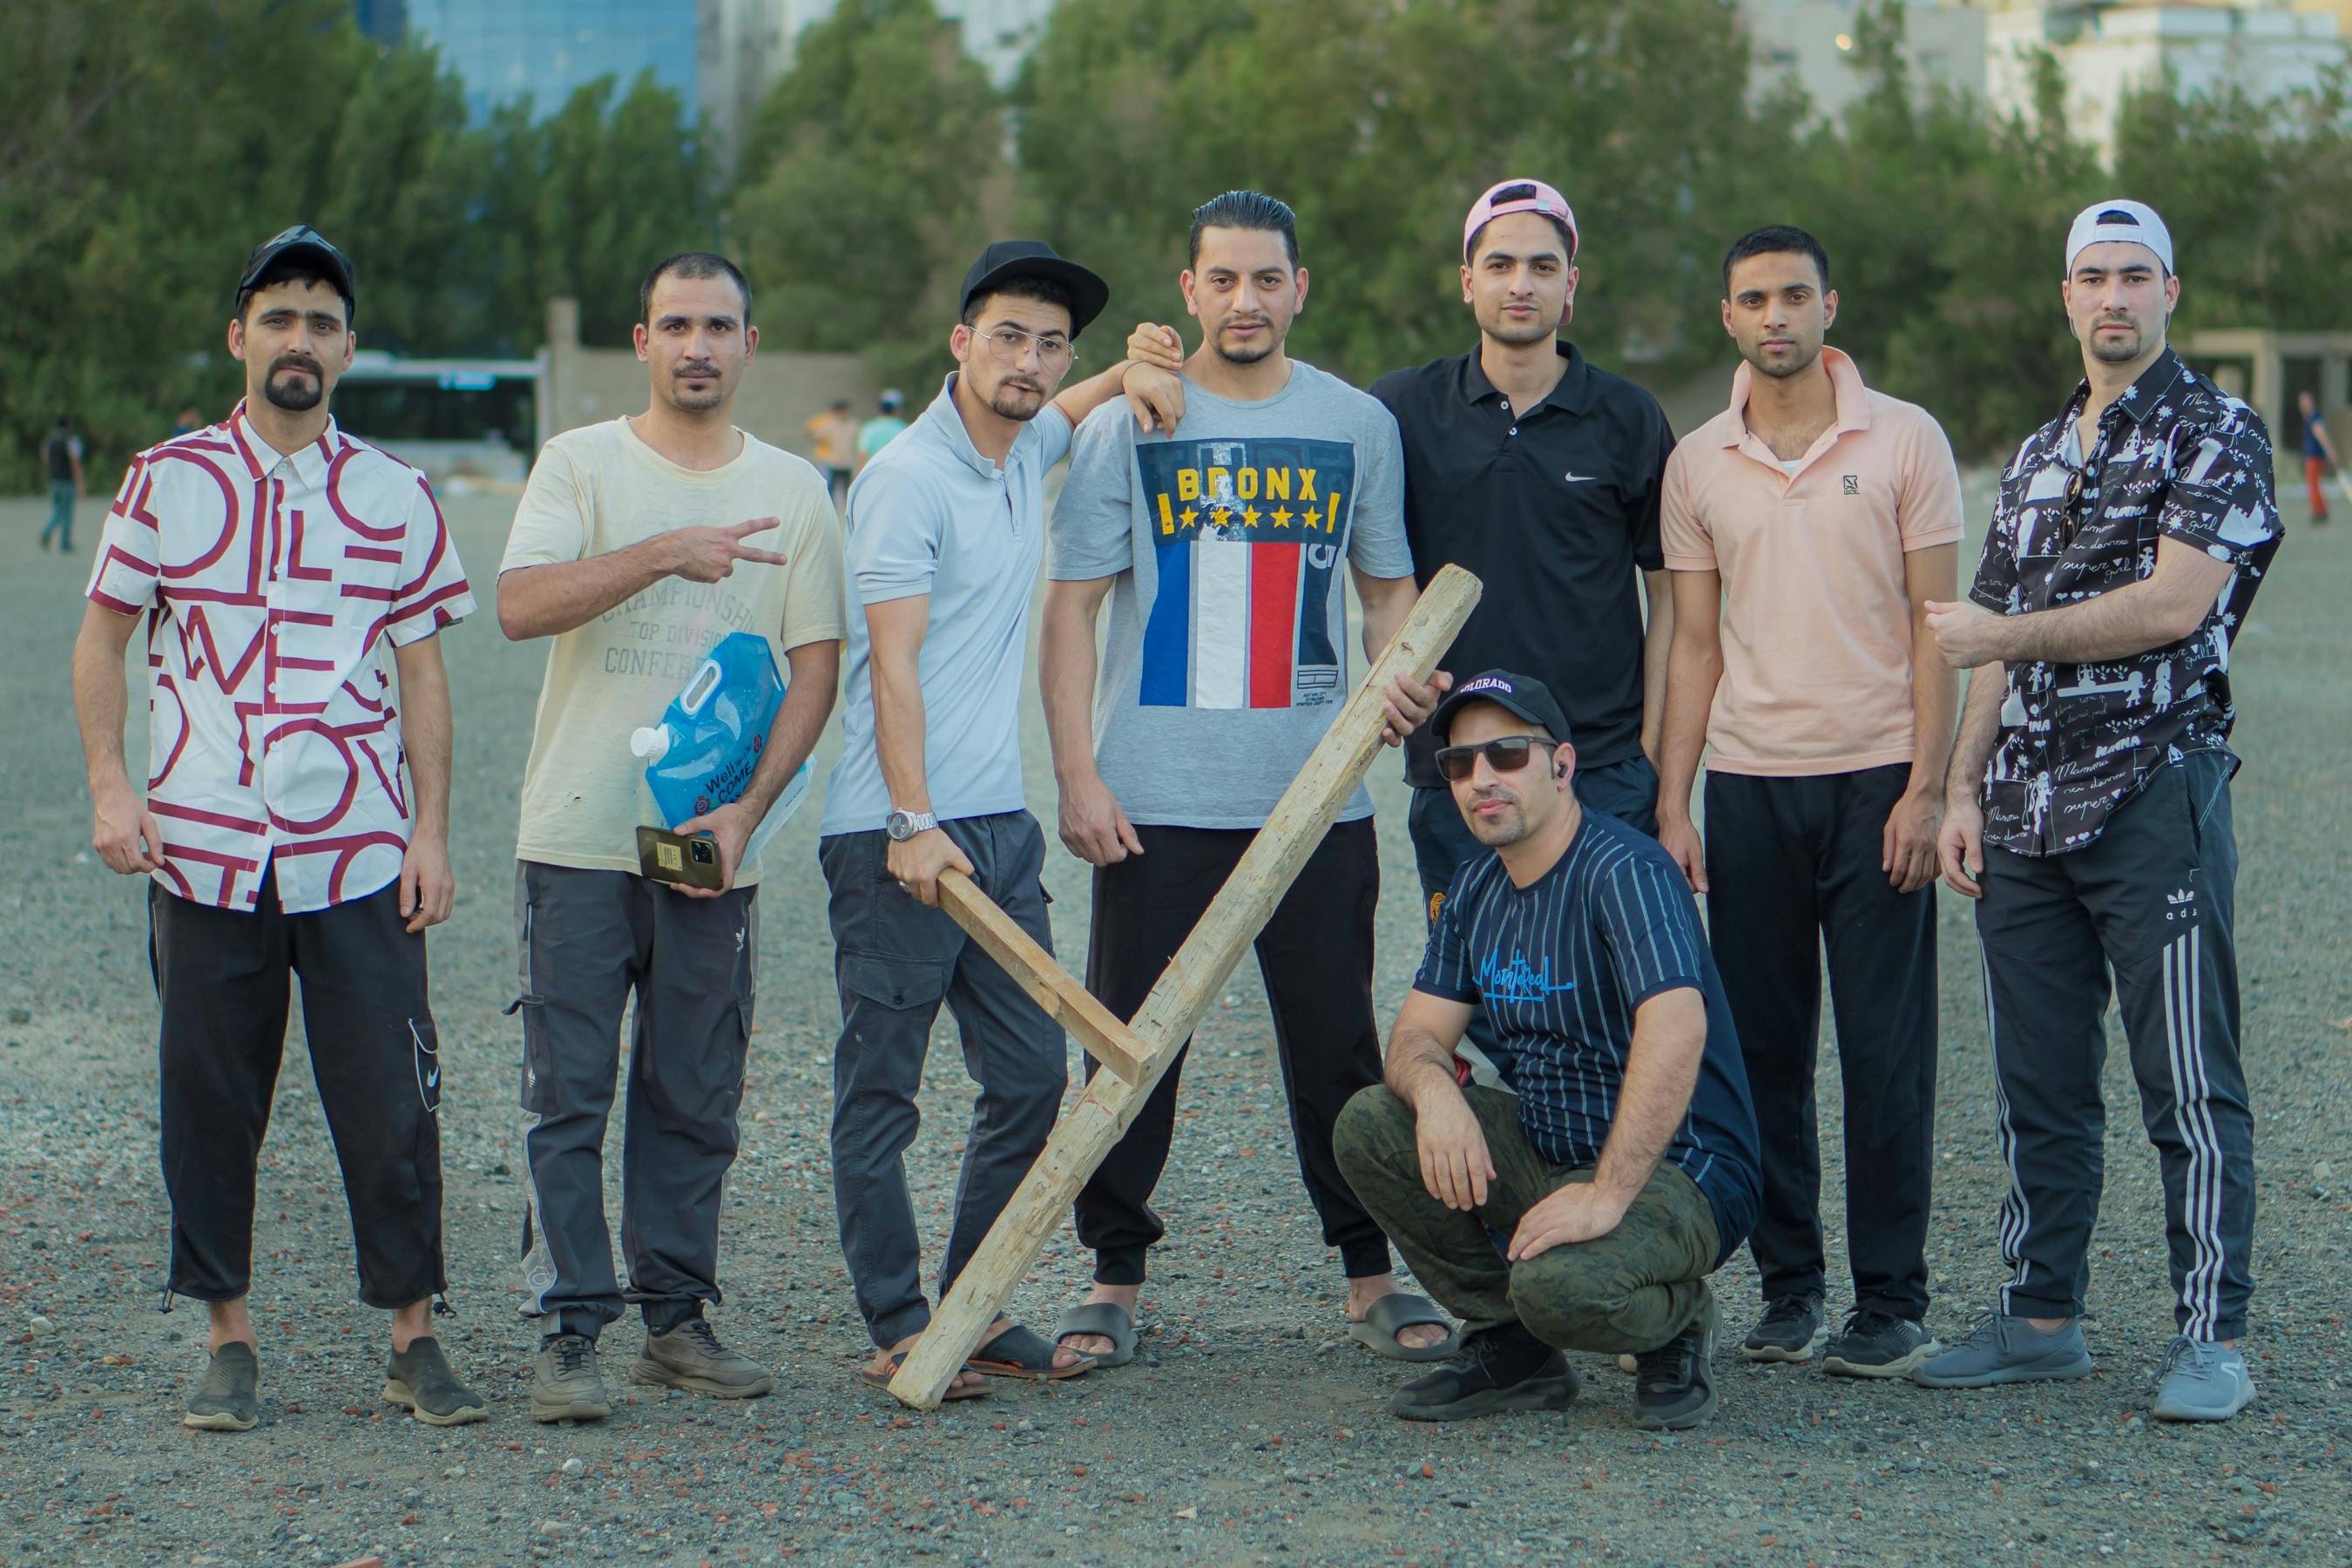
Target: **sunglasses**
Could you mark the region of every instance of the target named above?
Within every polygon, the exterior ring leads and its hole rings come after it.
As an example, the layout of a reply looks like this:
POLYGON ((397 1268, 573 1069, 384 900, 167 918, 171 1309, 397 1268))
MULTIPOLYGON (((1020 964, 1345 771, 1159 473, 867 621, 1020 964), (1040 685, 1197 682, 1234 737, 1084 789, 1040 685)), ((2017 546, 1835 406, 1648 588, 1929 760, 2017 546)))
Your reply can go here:
POLYGON ((1484 754, 1493 770, 1499 773, 1515 773, 1525 769, 1538 752, 1549 757, 1553 747, 1540 738, 1522 735, 1504 737, 1475 745, 1452 746, 1440 749, 1433 755, 1441 774, 1449 782, 1458 782, 1470 776, 1479 757, 1484 754))

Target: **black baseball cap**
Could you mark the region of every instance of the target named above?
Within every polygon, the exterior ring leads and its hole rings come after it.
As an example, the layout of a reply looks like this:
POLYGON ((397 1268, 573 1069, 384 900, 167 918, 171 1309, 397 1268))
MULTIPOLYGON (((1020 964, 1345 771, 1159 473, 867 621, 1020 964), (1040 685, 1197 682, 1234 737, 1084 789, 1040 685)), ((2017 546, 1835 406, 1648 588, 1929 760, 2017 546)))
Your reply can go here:
POLYGON ((1106 308, 1109 295, 1108 284, 1095 273, 1059 256, 1048 244, 1033 240, 1005 240, 987 246, 967 274, 960 300, 959 316, 968 314, 972 300, 1017 279, 1033 278, 1049 280, 1067 289, 1073 298, 1071 333, 1073 339, 1106 308))
POLYGON ((296 224, 257 246, 252 251, 236 287, 234 304, 240 312, 258 279, 272 264, 292 252, 315 261, 345 302, 347 318, 356 313, 353 270, 348 258, 331 242, 307 225, 296 224))
POLYGON ((1488 701, 1544 730, 1557 744, 1571 741, 1568 721, 1553 696, 1540 681, 1506 670, 1493 668, 1453 689, 1434 710, 1429 722, 1432 732, 1439 746, 1447 745, 1451 723, 1460 709, 1477 701, 1488 701))

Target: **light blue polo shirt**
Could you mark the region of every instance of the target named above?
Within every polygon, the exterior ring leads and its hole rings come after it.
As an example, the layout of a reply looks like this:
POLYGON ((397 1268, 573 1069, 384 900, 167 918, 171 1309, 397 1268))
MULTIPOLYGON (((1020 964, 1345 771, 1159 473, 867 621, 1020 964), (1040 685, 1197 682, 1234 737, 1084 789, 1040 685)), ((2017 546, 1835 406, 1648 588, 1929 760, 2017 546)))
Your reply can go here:
MULTIPOLYGON (((928 594, 929 626, 918 660, 926 721, 925 760, 931 810, 941 821, 1020 810, 1025 806, 1017 719, 1030 606, 1045 552, 1043 480, 1070 449, 1070 421, 1050 405, 1023 428, 1001 468, 977 452, 953 404, 954 374, 922 416, 867 463, 848 490, 845 557, 849 594, 859 606, 928 594)), ((880 830, 892 805, 880 769, 875 736, 868 629, 862 612, 850 616, 843 699, 844 752, 830 775, 820 835, 880 830)))

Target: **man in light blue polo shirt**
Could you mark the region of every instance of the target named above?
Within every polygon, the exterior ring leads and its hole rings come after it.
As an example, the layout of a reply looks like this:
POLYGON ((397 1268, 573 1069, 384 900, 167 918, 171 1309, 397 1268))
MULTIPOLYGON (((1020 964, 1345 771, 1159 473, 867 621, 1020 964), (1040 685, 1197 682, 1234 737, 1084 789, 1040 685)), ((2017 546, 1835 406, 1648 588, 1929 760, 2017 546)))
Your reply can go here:
MULTIPOLYGON (((1038 241, 992 244, 968 274, 950 348, 959 364, 929 410, 861 470, 848 495, 845 557, 859 613, 850 616, 842 756, 831 775, 819 839, 845 1023, 836 1051, 832 1153, 842 1240, 859 1309, 878 1352, 860 1375, 885 1384, 930 1321, 902 1158, 919 1124, 915 1101, 931 1026, 943 1000, 958 1019, 968 1068, 980 1085, 938 1289, 944 1296, 1045 1143, 1066 1084, 1066 1044, 1060 1027, 938 907, 938 876, 960 868, 1049 952, 1053 943, 1041 881, 1044 837, 1024 803, 1017 710, 1030 604, 1044 553, 1043 477, 1067 454, 1076 423, 1124 389, 1147 429, 1181 418, 1181 385, 1169 374, 1126 361, 1055 397, 1079 332, 1108 303, 1107 285, 1038 241)), ((985 1393, 980 1373, 1033 1378, 1074 1376, 1094 1363, 1001 1319, 946 1393, 951 1400, 985 1393)))

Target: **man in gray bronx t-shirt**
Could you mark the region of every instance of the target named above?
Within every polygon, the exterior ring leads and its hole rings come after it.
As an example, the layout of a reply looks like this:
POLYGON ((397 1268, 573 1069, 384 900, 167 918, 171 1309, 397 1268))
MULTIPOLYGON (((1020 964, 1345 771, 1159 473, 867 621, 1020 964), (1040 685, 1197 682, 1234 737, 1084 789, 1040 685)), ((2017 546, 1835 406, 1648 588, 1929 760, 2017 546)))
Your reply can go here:
MULTIPOLYGON (((1288 207, 1255 193, 1229 193, 1196 212, 1184 291, 1205 341, 1185 364, 1186 413, 1175 430, 1139 437, 1125 416, 1085 421, 1050 527, 1041 670, 1066 847, 1095 866, 1087 985, 1118 1016, 1133 1016, 1349 695, 1344 563, 1364 604, 1363 647, 1377 658, 1417 596, 1402 518, 1402 454, 1395 420, 1375 399, 1282 353, 1282 340, 1307 289, 1288 207), (1097 681, 1094 627, 1104 597, 1112 601, 1108 644, 1097 681)), ((1331 1131, 1348 1099, 1381 1074, 1370 987, 1378 866, 1370 798, 1360 786, 1257 940, 1302 1175, 1328 1245, 1340 1249, 1354 1332, 1381 1353, 1422 1359, 1449 1343, 1444 1320, 1429 1301, 1396 1293, 1387 1241, 1338 1173, 1331 1131)), ((1134 1305, 1149 1249, 1165 1231, 1148 1204, 1170 1151, 1181 1057, 1076 1203, 1078 1239, 1097 1253, 1095 1292, 1056 1323, 1056 1337, 1116 1366, 1132 1352, 1134 1305)), ((1389 693, 1393 740, 1427 717, 1436 692, 1401 681, 1389 693)))

